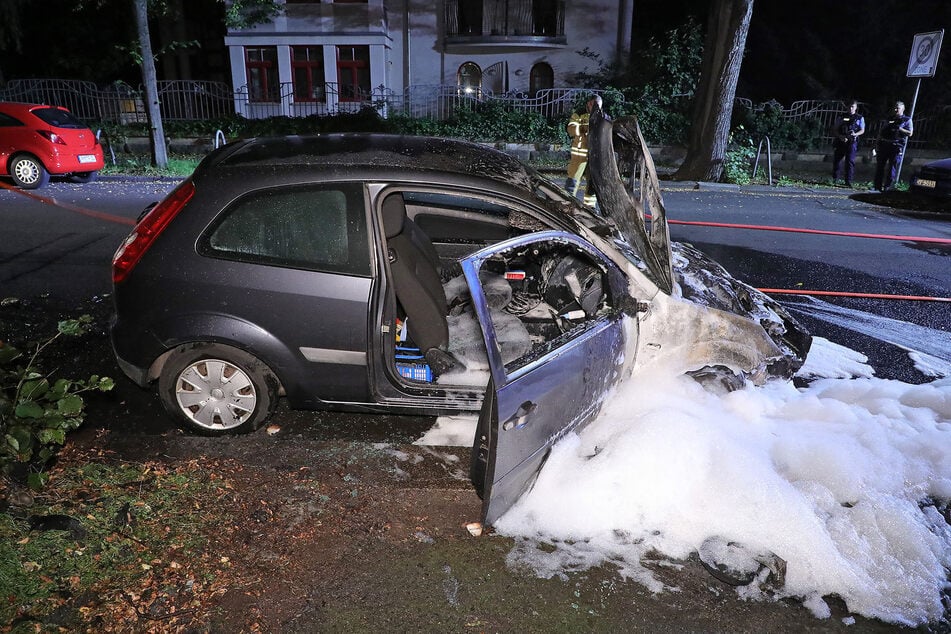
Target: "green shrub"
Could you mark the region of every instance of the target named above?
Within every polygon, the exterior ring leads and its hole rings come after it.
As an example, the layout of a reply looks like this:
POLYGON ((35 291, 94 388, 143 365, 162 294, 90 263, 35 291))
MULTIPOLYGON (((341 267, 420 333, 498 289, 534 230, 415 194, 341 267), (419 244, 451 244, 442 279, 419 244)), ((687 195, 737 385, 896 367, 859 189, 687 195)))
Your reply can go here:
POLYGON ((506 109, 503 105, 495 102, 485 102, 473 105, 465 104, 455 109, 447 120, 442 122, 442 129, 439 135, 483 142, 544 143, 560 143, 567 142, 567 137, 563 131, 564 122, 551 122, 539 113, 506 109))
POLYGON ((733 129, 743 129, 756 144, 768 136, 773 150, 792 150, 803 151, 823 147, 821 123, 815 119, 805 119, 794 121, 785 119, 782 114, 782 106, 774 102, 763 104, 758 108, 752 109, 737 105, 733 111, 733 129))
POLYGON ((89 391, 109 391, 114 386, 111 378, 94 375, 87 380, 55 379, 42 373, 37 363, 41 353, 61 336, 78 336, 84 334, 92 320, 90 316, 84 315, 78 318, 59 322, 57 333, 44 341, 36 344, 32 354, 26 355, 13 346, 0 342, 0 460, 0 471, 7 475, 13 474, 17 467, 27 467, 27 483, 33 488, 40 488, 46 481, 45 466, 56 453, 56 448, 64 444, 67 432, 80 426, 84 420, 85 403, 80 394, 89 391))
POLYGON ((752 168, 756 153, 751 136, 742 126, 740 126, 731 133, 724 163, 723 181, 743 185, 749 184, 752 179, 752 168))

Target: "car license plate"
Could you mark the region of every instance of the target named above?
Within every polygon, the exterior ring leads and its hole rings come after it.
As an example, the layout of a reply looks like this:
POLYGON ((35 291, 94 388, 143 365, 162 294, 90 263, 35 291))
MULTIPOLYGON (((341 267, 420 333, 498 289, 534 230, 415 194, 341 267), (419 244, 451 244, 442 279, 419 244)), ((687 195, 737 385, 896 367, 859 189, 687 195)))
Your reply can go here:
POLYGON ((79 155, 78 158, 80 163, 92 163, 96 162, 96 155, 86 154, 88 155, 79 155))
POLYGON ((934 180, 926 179, 916 179, 916 185, 921 187, 932 188, 936 188, 936 183, 934 180))

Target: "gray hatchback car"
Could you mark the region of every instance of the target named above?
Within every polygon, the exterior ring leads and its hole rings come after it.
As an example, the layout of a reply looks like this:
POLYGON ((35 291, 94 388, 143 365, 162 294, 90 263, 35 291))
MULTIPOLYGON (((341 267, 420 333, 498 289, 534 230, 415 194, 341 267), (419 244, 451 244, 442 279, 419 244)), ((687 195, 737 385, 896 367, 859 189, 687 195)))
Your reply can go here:
POLYGON ((482 411, 473 449, 473 479, 485 500, 484 517, 491 522, 523 491, 556 438, 593 418, 607 389, 637 368, 660 364, 706 379, 788 377, 803 362, 810 338, 774 301, 730 277, 723 269, 686 245, 671 245, 654 169, 636 125, 593 116, 590 173, 598 192, 600 211, 583 207, 559 188, 512 157, 480 145, 438 138, 351 134, 252 139, 230 144, 212 153, 167 198, 148 211, 116 253, 113 265, 115 313, 110 333, 121 370, 142 387, 156 383, 163 407, 185 428, 211 435, 254 430, 268 418, 280 396, 292 407, 374 412, 439 413, 482 411), (620 150, 629 177, 623 182, 614 156, 620 150))

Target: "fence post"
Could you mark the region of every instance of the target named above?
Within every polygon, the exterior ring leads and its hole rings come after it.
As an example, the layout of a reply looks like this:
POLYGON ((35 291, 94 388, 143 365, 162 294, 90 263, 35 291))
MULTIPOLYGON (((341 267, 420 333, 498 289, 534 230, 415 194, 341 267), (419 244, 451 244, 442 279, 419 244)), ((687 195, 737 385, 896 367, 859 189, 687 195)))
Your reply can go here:
POLYGON ((759 163, 760 157, 764 142, 766 146, 767 159, 768 181, 769 186, 773 186, 771 159, 772 154, 771 151, 769 136, 763 138, 759 144, 751 178, 755 178, 759 163))
POLYGON ((96 136, 97 143, 100 140, 102 135, 105 134, 111 157, 113 166, 117 165, 116 164, 116 159, 114 150, 113 145, 109 137, 108 133, 103 133, 102 129, 97 129, 96 136))

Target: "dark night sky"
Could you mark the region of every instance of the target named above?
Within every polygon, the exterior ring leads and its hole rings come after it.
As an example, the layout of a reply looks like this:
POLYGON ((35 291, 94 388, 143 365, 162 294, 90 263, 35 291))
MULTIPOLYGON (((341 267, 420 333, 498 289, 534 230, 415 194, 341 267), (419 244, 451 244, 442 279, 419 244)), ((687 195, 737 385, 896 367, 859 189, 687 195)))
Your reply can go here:
MULTIPOLYGON (((911 103, 916 81, 905 77, 914 34, 948 28, 935 79, 923 79, 918 105, 951 104, 951 31, 951 0, 798 0, 791 2, 776 0, 755 0, 737 95, 759 102, 774 99, 785 105, 804 99, 857 99, 879 107, 899 98, 911 103)), ((712 0, 635 0, 635 35, 660 37, 665 31, 680 24, 688 14, 703 20, 712 0)))

